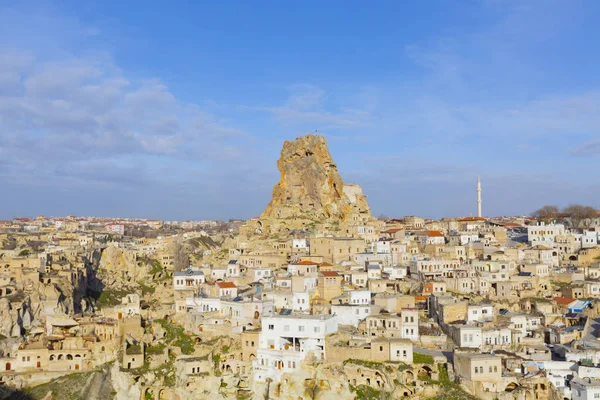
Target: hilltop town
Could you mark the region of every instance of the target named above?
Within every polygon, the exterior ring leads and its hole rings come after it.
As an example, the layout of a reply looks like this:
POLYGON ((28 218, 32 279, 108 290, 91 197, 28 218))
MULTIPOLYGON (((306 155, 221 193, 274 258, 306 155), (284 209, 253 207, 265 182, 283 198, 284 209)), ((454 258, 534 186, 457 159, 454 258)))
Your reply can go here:
POLYGON ((344 182, 322 136, 308 135, 284 143, 277 166, 281 176, 262 215, 246 221, 174 221, 73 217, 32 217, 0 222, 0 385, 4 398, 59 399, 349 399, 425 399, 579 400, 600 398, 600 214, 590 207, 573 206, 563 210, 548 205, 529 216, 484 217, 482 181, 473 176, 473 214, 458 218, 426 219, 415 216, 375 219, 360 185, 344 182))

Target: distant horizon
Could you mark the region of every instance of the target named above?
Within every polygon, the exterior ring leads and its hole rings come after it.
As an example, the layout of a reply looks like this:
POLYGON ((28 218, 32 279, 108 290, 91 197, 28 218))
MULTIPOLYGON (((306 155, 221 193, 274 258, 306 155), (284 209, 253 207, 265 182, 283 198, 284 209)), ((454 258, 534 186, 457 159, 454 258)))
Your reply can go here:
POLYGON ((27 0, 0 4, 0 186, 3 192, 0 220, 36 213, 50 215, 125 215, 166 220, 250 218, 261 214, 279 177, 276 164, 283 142, 314 131, 325 136, 343 181, 362 186, 374 216, 402 214, 434 218, 476 215, 476 177, 482 177, 484 215, 526 215, 546 204, 585 204, 600 208, 600 182, 593 167, 600 158, 600 77, 595 69, 600 57, 586 39, 600 36, 595 16, 600 13, 600 2, 522 1, 456 3, 449 0, 409 3, 385 1, 359 8, 342 1, 264 4, 236 1, 217 3, 194 2, 183 7, 169 7, 137 0, 100 2, 27 0))
MULTIPOLYGON (((20 215, 5 219, 0 219, 0 221, 11 221, 16 219, 25 218, 30 220, 34 220, 39 217, 43 217, 47 219, 65 219, 71 217, 75 218, 94 219, 112 219, 135 220, 146 220, 148 221, 157 220, 165 222, 198 222, 202 221, 225 222, 232 220, 241 220, 245 221, 261 217, 258 215, 247 218, 230 218, 210 219, 206 218, 194 219, 170 219, 160 218, 138 217, 116 216, 84 215, 44 215, 40 214, 35 216, 20 215)), ((397 216, 386 216, 386 219, 402 219, 406 217, 416 217, 428 220, 455 219, 474 217, 478 217, 476 215, 454 216, 443 216, 439 218, 434 218, 418 215, 410 215, 397 216)), ((506 215, 488 216, 484 215, 480 218, 488 219, 503 218, 535 218, 530 215, 524 215, 506 215)), ((373 215, 375 218, 380 219, 380 215, 373 215)))

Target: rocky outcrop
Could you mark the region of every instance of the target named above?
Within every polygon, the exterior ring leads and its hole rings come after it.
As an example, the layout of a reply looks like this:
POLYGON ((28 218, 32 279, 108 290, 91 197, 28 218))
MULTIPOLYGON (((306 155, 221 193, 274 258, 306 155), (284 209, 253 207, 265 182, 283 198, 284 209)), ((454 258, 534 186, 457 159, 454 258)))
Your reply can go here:
POLYGON ((330 154, 325 138, 321 136, 307 135, 284 143, 277 165, 280 172, 280 181, 275 185, 271 201, 262 214, 259 220, 251 224, 251 229, 256 233, 276 232, 281 230, 302 229, 314 224, 361 222, 372 219, 368 204, 360 186, 344 183, 330 154))
POLYGON ((120 277, 132 278, 136 279, 145 273, 137 266, 135 253, 124 249, 113 246, 110 246, 103 250, 99 265, 100 270, 104 270, 111 271, 111 273, 120 277))

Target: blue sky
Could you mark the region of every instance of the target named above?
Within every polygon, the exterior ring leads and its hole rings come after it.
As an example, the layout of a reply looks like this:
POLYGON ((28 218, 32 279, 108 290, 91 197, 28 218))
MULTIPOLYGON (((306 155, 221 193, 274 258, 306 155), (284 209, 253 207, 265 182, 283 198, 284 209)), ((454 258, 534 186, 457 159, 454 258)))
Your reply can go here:
POLYGON ((597 72, 600 3, 593 1, 517 1, 483 0, 410 2, 382 1, 273 2, 11 1, 0 3, 0 186, 3 190, 0 217, 70 214, 175 219, 250 217, 259 214, 268 203, 273 185, 278 181, 277 160, 283 141, 317 130, 327 137, 331 152, 345 181, 362 185, 375 215, 465 216, 476 211, 475 181, 481 174, 485 215, 526 214, 545 204, 583 203, 599 207, 600 187, 596 166, 600 155, 600 76, 597 72))

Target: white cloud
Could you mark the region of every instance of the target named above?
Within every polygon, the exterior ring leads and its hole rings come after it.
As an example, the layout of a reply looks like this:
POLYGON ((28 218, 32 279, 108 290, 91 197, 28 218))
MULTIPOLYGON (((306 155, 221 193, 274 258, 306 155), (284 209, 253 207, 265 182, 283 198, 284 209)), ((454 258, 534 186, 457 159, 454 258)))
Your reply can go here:
POLYGON ((600 156, 600 140, 593 140, 576 147, 572 148, 569 152, 573 155, 580 156, 600 156))
POLYGON ((296 84, 286 87, 290 94, 282 105, 262 106, 244 106, 247 110, 267 112, 279 123, 289 125, 297 125, 305 128, 325 130, 351 129, 366 125, 371 117, 368 111, 340 105, 334 106, 328 104, 326 91, 317 86, 308 84, 296 84))

